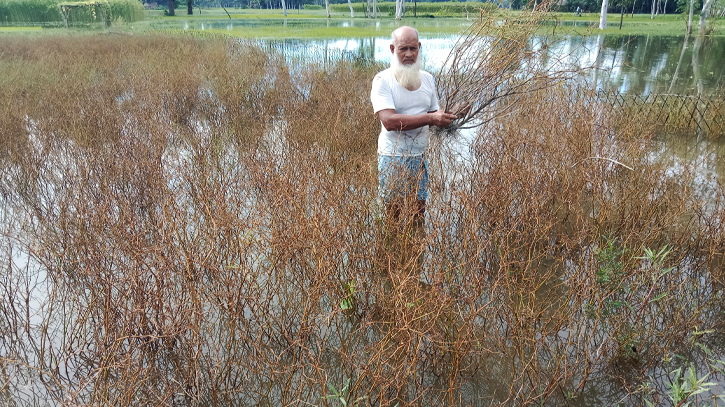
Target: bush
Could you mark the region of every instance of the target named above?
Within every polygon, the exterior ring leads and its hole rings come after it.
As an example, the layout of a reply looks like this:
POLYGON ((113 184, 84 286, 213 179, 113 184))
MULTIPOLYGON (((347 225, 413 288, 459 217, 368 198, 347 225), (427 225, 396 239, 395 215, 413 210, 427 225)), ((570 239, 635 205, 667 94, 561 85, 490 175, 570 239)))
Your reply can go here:
MULTIPOLYGON (((136 0, 106 0, 93 3, 85 3, 79 2, 80 6, 67 9, 68 20, 72 22, 98 22, 107 14, 108 20, 115 21, 119 20, 129 22, 144 20, 144 9, 142 3, 136 0)), ((64 17, 60 7, 61 3, 71 3, 59 0, 0 0, 0 23, 31 23, 64 22, 64 17)))
POLYGON ((144 8, 140 1, 136 0, 114 0, 109 2, 110 14, 112 20, 117 20, 119 19, 126 22, 132 22, 144 20, 144 8))
POLYGON ((0 22, 5 23, 22 23, 45 22, 57 22, 64 21, 58 3, 61 1, 55 0, 0 0, 0 22))
POLYGON ((308 4, 304 4, 303 7, 306 10, 319 10, 323 9, 323 6, 321 5, 308 4))

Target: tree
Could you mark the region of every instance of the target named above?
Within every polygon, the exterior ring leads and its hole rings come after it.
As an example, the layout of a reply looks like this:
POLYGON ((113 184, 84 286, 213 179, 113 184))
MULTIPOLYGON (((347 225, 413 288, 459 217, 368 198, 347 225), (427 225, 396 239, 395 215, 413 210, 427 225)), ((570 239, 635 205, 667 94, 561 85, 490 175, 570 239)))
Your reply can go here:
POLYGON ((325 0, 325 3, 327 15, 328 20, 331 17, 329 4, 329 0, 325 0))
POLYGON ((633 4, 633 0, 613 0, 613 6, 618 6, 620 9, 620 23, 619 28, 621 29, 622 28, 623 20, 623 15, 626 8, 633 4))
POLYGON ((171 16, 175 16, 175 0, 168 0, 168 15, 171 16))
POLYGON ((353 7, 351 1, 352 0, 348 0, 349 8, 350 8, 351 18, 354 18, 354 12, 353 7))
POLYGON ((704 4, 703 3, 703 8, 700 14, 699 21, 699 27, 698 34, 701 35, 706 34, 706 18, 712 5, 714 2, 714 0, 706 0, 704 4))
POLYGON ((402 4, 403 0, 396 0, 396 5, 395 18, 396 20, 400 20, 402 17, 402 4))
POLYGON ((287 11, 286 2, 285 0, 281 0, 282 10, 283 8, 283 14, 285 18, 287 15, 287 11))
POLYGON ((187 0, 187 14, 189 15, 193 15, 193 0, 187 0))
POLYGON ((600 23, 599 28, 602 30, 606 29, 607 25, 607 16, 608 0, 602 0, 602 4, 600 18, 600 23))

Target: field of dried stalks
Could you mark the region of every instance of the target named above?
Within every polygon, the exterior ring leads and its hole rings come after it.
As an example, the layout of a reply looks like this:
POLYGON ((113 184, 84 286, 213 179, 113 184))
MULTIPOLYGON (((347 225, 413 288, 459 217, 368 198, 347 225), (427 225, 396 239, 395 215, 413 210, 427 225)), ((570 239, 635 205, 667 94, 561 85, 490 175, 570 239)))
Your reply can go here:
MULTIPOLYGON (((376 137, 379 127, 368 98, 371 79, 380 65, 340 63, 327 70, 313 64, 288 64, 283 57, 238 41, 153 35, 126 37, 90 36, 31 39, 0 38, 0 184, 3 263, 0 275, 0 400, 7 405, 170 405, 337 405, 412 406, 455 405, 539 405, 670 404, 676 368, 695 364, 697 379, 721 381, 723 294, 723 188, 706 202, 693 185, 694 171, 683 163, 674 175, 666 158, 651 153, 654 131, 645 121, 593 102, 586 87, 567 83, 527 93, 514 109, 480 127, 463 155, 443 138, 430 146, 431 190, 425 233, 410 234, 406 225, 384 227, 377 198, 376 137)), ((719 393, 714 385, 707 392, 687 395, 690 401, 719 393)))

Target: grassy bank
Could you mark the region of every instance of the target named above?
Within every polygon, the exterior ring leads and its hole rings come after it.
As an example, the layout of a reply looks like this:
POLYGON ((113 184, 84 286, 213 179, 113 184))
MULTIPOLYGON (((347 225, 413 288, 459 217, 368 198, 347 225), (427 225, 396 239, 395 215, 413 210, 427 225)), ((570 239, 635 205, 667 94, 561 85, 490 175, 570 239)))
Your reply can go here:
MULTIPOLYGON (((331 18, 327 19, 325 9, 289 9, 286 18, 280 9, 195 8, 193 15, 187 15, 185 9, 178 9, 175 17, 165 16, 162 10, 141 10, 138 2, 129 0, 118 0, 110 3, 111 19, 115 21, 139 21, 133 25, 117 24, 113 29, 129 32, 163 31, 185 29, 200 29, 184 27, 204 22, 220 24, 228 22, 229 27, 204 29, 242 38, 350 38, 388 36, 390 31, 401 24, 413 25, 427 36, 458 34, 476 20, 480 7, 487 8, 490 3, 419 3, 418 8, 419 18, 413 17, 413 7, 408 8, 407 16, 399 22, 390 17, 394 3, 379 3, 379 18, 375 20, 365 18, 364 3, 354 3, 356 17, 351 20, 348 6, 344 4, 331 5, 331 18)), ((540 32, 579 35, 595 35, 601 33, 608 35, 684 35, 686 28, 685 19, 680 15, 660 15, 651 20, 649 14, 631 16, 624 15, 623 28, 619 29, 619 14, 609 13, 608 28, 602 31, 598 29, 599 13, 591 13, 576 17, 571 13, 549 13, 549 27, 540 32)), ((32 21, 55 21, 58 26, 63 20, 56 0, 0 0, 0 24, 20 25, 25 24, 34 25, 32 21)), ((99 11, 94 18, 92 10, 72 10, 71 21, 91 22, 98 19, 99 11)), ((725 34, 725 19, 710 19, 707 26, 712 29, 711 35, 720 36, 725 34)), ((501 10, 496 12, 519 15, 519 11, 501 10)))
MULTIPOLYGON (((478 12, 471 13, 467 19, 465 13, 448 13, 446 17, 428 18, 422 11, 419 18, 412 17, 412 9, 408 9, 408 16, 397 22, 381 11, 377 20, 366 19, 361 3, 354 3, 356 10, 354 19, 350 19, 349 8, 345 5, 334 5, 331 19, 327 19, 324 10, 290 10, 286 19, 280 10, 228 10, 232 19, 221 9, 203 9, 200 14, 196 10, 194 16, 161 17, 156 11, 156 16, 149 16, 149 20, 170 25, 180 21, 193 21, 209 19, 227 20, 234 27, 230 30, 218 30, 231 35, 246 38, 347 38, 381 36, 389 35, 385 30, 391 30, 402 23, 413 26, 426 35, 441 35, 458 34, 470 25, 477 18, 478 12), (233 23, 238 20, 245 21, 265 20, 264 24, 249 26, 238 26, 233 23), (346 21, 345 26, 341 26, 340 21, 346 21), (294 23, 302 18, 305 22, 294 23)), ((619 29, 619 14, 609 14, 607 30, 598 30, 599 14, 586 14, 577 18, 570 13, 550 13, 550 26, 541 33, 552 33, 582 35, 594 35, 601 33, 608 35, 684 35, 686 31, 686 23, 681 15, 661 15, 652 20, 649 15, 624 16, 622 29, 619 29)), ((708 27, 713 29, 710 35, 719 36, 725 35, 725 19, 708 19, 708 27)), ((521 13, 504 11, 516 15, 521 13)))
MULTIPOLYGON (((295 39, 299 38, 320 39, 362 38, 389 37, 390 33, 394 28, 388 29, 383 29, 372 27, 334 27, 328 28, 315 25, 307 26, 295 26, 281 27, 276 24, 267 24, 260 26, 250 27, 214 28, 202 30, 196 30, 196 34, 203 35, 205 32, 242 38, 283 39, 295 39)), ((454 25, 444 28, 432 28, 417 26, 422 35, 436 36, 443 35, 454 35, 460 33, 465 27, 465 22, 458 25, 454 25)), ((177 28, 174 33, 182 33, 177 28)))
POLYGON ((515 109, 485 125, 461 150, 449 138, 435 139, 429 152, 431 192, 424 232, 407 223, 385 225, 377 202, 376 135, 381 127, 369 106, 370 79, 379 65, 288 66, 281 56, 235 40, 157 35, 87 36, 0 39, 0 178, 2 255, 8 262, 0 280, 0 322, 5 336, 0 349, 3 399, 12 404, 136 405, 139 401, 193 405, 319 405, 349 381, 344 398, 382 406, 449 405, 562 405, 667 404, 675 395, 670 386, 690 365, 709 392, 688 395, 691 401, 706 402, 721 389, 704 383, 722 381, 723 272, 725 193, 715 181, 702 188, 701 167, 665 152, 648 118, 597 102, 592 90, 570 83, 526 93, 515 109))
MULTIPOLYGON (((233 19, 230 19, 222 9, 203 10, 193 16, 162 17, 155 11, 144 21, 133 25, 133 31, 179 30, 183 28, 188 31, 201 30, 201 23, 206 24, 203 31, 244 38, 352 38, 389 36, 391 31, 401 24, 392 18, 371 19, 361 18, 350 19, 349 14, 335 13, 332 18, 326 19, 324 11, 312 10, 290 11, 287 18, 282 17, 281 10, 228 10, 233 19)), ((419 19, 405 19, 403 23, 415 26, 423 35, 430 36, 451 35, 458 34, 473 22, 464 18, 453 18, 433 19, 421 18, 419 19)), ((130 27, 119 27, 123 30, 130 27)))
MULTIPOLYGON (((589 26, 591 35, 602 33, 608 35, 644 35, 667 36, 671 35, 682 36, 686 35, 687 21, 681 14, 671 15, 658 15, 653 20, 649 14, 637 14, 633 16, 627 13, 623 16, 619 13, 609 13, 607 20, 607 29, 599 30, 599 13, 590 13, 577 17, 569 13, 552 13, 557 22, 563 25, 559 30, 566 33, 581 32, 583 27, 589 26), (623 24, 620 30, 620 19, 623 24)), ((707 27, 713 30, 709 35, 720 36, 725 35, 725 19, 717 18, 710 18, 707 22, 707 27)), ((698 21, 697 16, 693 20, 693 29, 696 34, 698 21)))

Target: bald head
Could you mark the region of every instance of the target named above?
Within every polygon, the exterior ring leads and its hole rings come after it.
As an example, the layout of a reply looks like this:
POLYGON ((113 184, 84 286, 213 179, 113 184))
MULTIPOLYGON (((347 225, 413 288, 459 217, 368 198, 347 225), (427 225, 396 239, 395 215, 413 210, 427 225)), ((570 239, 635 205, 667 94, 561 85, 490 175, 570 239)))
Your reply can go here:
POLYGON ((395 47, 401 40, 405 39, 409 39, 415 42, 419 42, 419 36, 418 32, 415 28, 407 26, 403 26, 398 28, 392 32, 392 42, 395 47))

